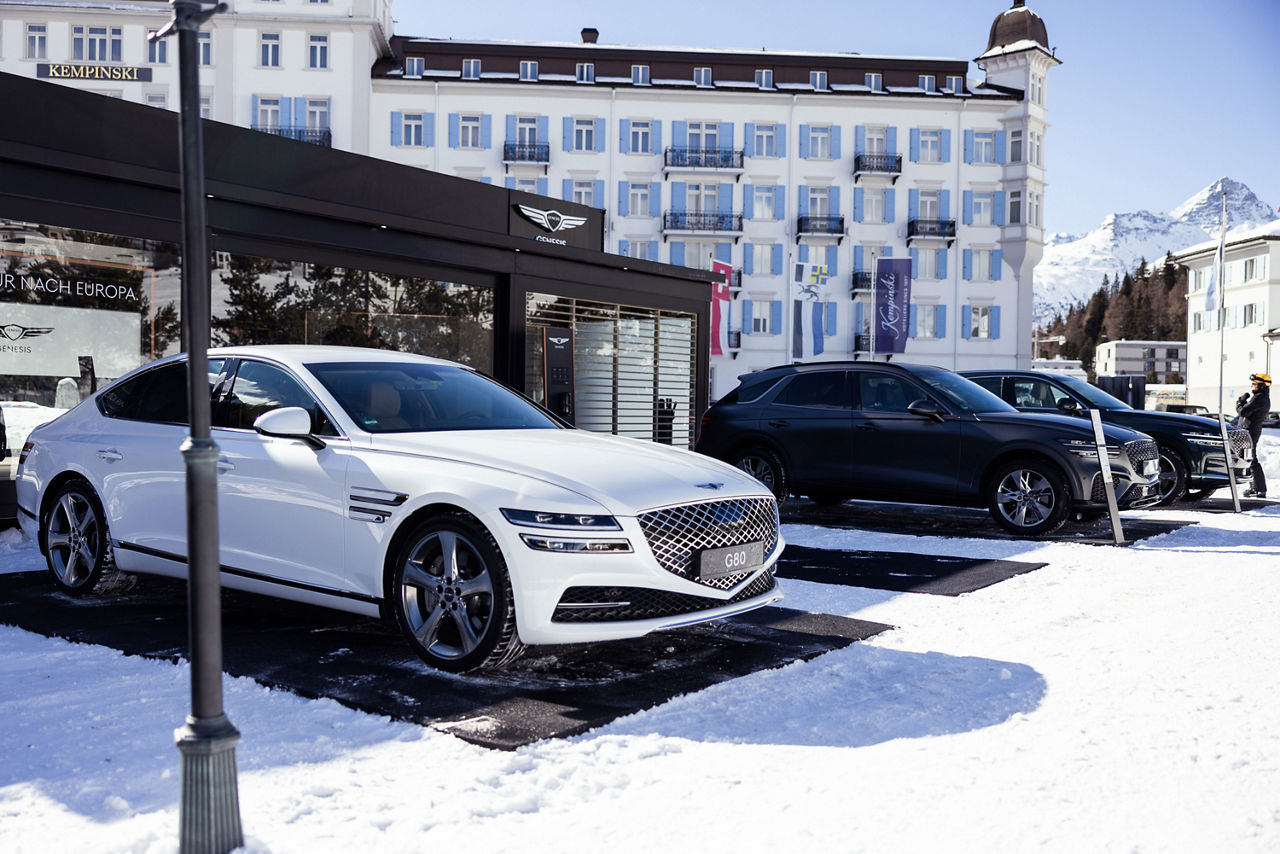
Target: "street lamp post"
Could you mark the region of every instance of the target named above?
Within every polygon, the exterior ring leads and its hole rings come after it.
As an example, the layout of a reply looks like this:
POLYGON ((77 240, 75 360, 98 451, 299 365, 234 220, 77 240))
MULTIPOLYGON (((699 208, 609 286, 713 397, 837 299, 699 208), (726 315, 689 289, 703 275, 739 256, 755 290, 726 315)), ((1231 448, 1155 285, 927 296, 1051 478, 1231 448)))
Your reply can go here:
POLYGON ((219 450, 211 438, 207 351, 210 343, 210 289, 204 183, 204 156, 199 103, 197 51, 199 25, 227 6, 223 2, 205 10, 201 0, 170 0, 174 17, 154 38, 178 33, 180 110, 179 115, 183 234, 182 257, 182 326, 188 357, 188 391, 189 437, 181 449, 185 464, 188 549, 188 596, 192 710, 183 726, 174 732, 180 755, 180 852, 219 854, 243 846, 234 750, 240 735, 224 713, 222 702, 222 656, 216 466, 219 450))

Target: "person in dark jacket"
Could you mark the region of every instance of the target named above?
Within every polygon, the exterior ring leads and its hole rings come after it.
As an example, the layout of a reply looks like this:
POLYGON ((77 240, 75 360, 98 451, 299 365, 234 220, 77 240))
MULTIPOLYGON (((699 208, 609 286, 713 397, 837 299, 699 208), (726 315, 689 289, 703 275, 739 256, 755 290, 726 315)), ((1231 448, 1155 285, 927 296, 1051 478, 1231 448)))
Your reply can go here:
POLYGON ((1252 442, 1253 450, 1250 472, 1252 479, 1252 487, 1244 492, 1245 497, 1266 497, 1266 483, 1261 464, 1258 458, 1258 447, 1263 424, 1270 410, 1269 388, 1271 384, 1271 376, 1266 373, 1255 373, 1250 376, 1253 391, 1242 395, 1236 400, 1237 422, 1238 426, 1248 431, 1252 442))

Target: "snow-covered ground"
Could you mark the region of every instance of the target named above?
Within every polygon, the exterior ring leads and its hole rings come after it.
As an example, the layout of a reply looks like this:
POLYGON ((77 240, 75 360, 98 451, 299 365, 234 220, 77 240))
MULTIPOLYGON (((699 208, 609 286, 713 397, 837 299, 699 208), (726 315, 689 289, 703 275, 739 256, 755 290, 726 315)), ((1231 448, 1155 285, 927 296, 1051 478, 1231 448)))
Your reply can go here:
MULTIPOLYGON (((786 606, 885 622, 898 628, 818 658, 719 684, 571 739, 537 743, 510 753, 486 750, 445 734, 263 687, 247 679, 224 679, 226 711, 244 736, 237 750, 241 812, 248 852, 464 850, 478 852, 1032 851, 1275 852, 1280 846, 1280 503, 1238 515, 1176 510, 1151 514, 1188 525, 1128 547, 911 536, 788 525, 783 534, 798 545, 1048 562, 1048 566, 958 598, 789 581, 786 606)), ((0 627, 0 851, 169 852, 177 849, 179 758, 171 736, 189 709, 189 668, 0 627)), ((0 530, 0 572, 40 571, 43 559, 17 529, 0 530)), ((1280 484, 1280 435, 1265 435, 1261 457, 1272 484, 1280 484)))

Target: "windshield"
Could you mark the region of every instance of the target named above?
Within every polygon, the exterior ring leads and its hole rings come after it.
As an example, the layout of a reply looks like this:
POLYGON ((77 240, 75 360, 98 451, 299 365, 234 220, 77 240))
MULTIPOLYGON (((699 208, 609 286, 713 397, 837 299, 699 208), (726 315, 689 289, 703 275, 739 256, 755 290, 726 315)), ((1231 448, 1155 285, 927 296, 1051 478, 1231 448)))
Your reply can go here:
POLYGON ((1098 388, 1076 377, 1068 376, 1061 376, 1056 378, 1074 393, 1082 398, 1091 405, 1100 409, 1113 410, 1125 410, 1132 409, 1132 407, 1098 388))
POLYGON ((427 432, 460 430, 555 429, 561 425, 535 405, 492 380, 467 369, 452 366, 414 363, 371 362, 308 364, 308 368, 335 398, 346 413, 363 429, 372 433, 427 432))
POLYGON ((913 373, 949 404, 964 412, 1016 412, 1017 410, 998 397, 972 381, 953 372, 934 368, 916 368, 913 373))

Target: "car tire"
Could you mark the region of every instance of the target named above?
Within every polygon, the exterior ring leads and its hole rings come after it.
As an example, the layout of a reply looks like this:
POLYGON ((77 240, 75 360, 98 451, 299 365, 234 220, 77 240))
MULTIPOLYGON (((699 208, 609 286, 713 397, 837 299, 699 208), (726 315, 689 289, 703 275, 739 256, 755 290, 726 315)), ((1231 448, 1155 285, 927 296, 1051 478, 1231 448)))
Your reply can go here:
POLYGON ((1187 494, 1187 466, 1178 453, 1167 446, 1159 445, 1159 489, 1161 497, 1156 506, 1168 506, 1179 502, 1187 494))
POLYGON ((1016 459, 1001 465, 993 471, 987 481, 987 506, 993 518, 1001 528, 1011 533, 1029 536, 1039 536, 1053 532, 1063 525, 1069 514, 1069 492, 1065 478, 1057 468, 1050 463, 1033 459, 1016 459))
POLYGON ((808 493, 808 498, 815 504, 821 506, 834 506, 841 505, 850 499, 848 494, 830 491, 817 491, 808 493))
POLYGON ((1221 487, 1212 487, 1214 488, 1192 489, 1188 489, 1181 500, 1185 503, 1193 503, 1202 501, 1211 497, 1221 487))
POLYGON ((62 483, 45 509, 41 525, 47 566, 56 585, 64 592, 74 596, 86 596, 105 586, 117 576, 106 518, 98 497, 86 481, 76 478, 62 483))
POLYGON ((771 491, 779 503, 784 502, 789 493, 787 476, 785 468, 777 454, 766 448, 759 446, 754 446, 735 453, 729 462, 758 480, 771 491))
POLYGON ((387 601, 393 611, 396 624, 415 653, 433 668, 450 672, 497 668, 518 658, 525 648, 518 638, 513 592, 506 563, 492 535, 472 517, 462 514, 448 514, 418 523, 400 543, 388 576, 387 601))

